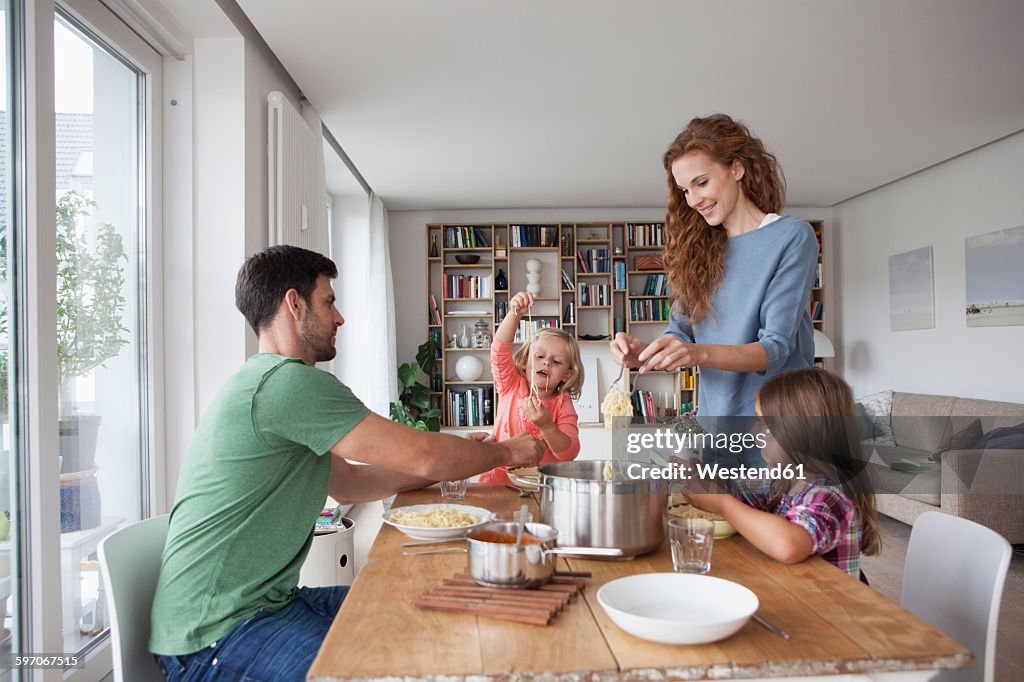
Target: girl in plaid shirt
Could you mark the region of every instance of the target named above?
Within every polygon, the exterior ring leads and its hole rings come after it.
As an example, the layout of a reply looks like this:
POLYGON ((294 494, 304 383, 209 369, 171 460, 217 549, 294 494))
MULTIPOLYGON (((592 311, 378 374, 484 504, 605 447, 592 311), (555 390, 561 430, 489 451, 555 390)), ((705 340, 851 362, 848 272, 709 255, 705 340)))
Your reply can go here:
POLYGON ((803 464, 804 478, 797 480, 754 479, 736 482, 731 488, 731 495, 686 492, 693 506, 722 515, 753 545, 782 563, 796 563, 816 554, 855 577, 867 582, 860 568, 860 554, 876 554, 880 548, 874 497, 868 484, 860 452, 860 423, 849 386, 837 376, 817 367, 785 372, 765 382, 757 392, 756 411, 766 443, 761 452, 769 467, 803 464))

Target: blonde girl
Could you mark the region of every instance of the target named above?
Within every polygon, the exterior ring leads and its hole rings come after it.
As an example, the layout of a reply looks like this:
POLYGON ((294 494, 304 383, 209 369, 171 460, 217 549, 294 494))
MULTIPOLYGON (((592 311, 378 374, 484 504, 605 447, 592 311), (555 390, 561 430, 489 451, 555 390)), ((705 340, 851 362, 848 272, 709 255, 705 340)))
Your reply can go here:
POLYGON ((765 382, 757 393, 756 409, 765 443, 762 453, 769 467, 802 465, 804 480, 784 480, 771 484, 760 480, 741 482, 730 495, 686 492, 693 506, 721 515, 762 552, 784 563, 796 563, 816 554, 855 577, 867 583, 860 566, 860 556, 878 553, 880 545, 874 497, 866 477, 860 452, 860 424, 850 388, 841 378, 818 367, 788 371, 765 382))
MULTIPOLYGON (((544 441, 546 448, 540 464, 576 459, 579 452, 578 419, 572 400, 579 397, 584 377, 579 347, 575 339, 563 330, 555 328, 541 328, 513 354, 512 345, 519 322, 536 300, 531 293, 519 292, 510 300, 509 312, 499 326, 491 347, 491 367, 498 397, 493 436, 482 432, 470 434, 471 438, 482 440, 492 438, 501 442, 524 431, 544 441)), ((496 468, 482 475, 481 482, 509 483, 505 468, 496 468)))

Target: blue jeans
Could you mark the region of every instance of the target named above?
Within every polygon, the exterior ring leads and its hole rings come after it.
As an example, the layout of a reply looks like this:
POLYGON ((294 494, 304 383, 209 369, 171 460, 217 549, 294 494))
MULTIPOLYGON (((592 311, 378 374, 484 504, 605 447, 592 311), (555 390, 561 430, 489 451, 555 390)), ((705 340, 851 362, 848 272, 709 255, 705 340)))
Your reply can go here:
POLYGON ((303 681, 349 588, 344 586, 297 589, 291 602, 280 611, 272 612, 263 609, 236 626, 211 645, 195 653, 180 656, 158 655, 157 660, 168 682, 272 682, 303 681))

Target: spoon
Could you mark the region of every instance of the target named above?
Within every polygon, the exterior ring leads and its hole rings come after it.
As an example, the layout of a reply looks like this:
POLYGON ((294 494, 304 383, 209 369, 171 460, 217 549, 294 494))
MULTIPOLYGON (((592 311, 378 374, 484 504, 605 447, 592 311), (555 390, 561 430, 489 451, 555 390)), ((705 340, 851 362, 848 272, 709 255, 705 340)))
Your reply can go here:
POLYGON ((517 528, 516 541, 516 547, 520 546, 522 537, 524 531, 528 510, 528 506, 524 504, 520 507, 519 520, 517 528))

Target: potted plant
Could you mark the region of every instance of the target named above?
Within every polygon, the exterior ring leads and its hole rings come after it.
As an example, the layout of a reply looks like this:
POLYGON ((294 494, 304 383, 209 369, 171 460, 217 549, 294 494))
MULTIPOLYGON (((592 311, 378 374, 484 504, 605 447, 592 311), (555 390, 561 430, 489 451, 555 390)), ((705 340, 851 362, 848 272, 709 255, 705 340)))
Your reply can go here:
POLYGON ((398 369, 398 377, 401 390, 398 400, 390 403, 390 415, 392 420, 420 430, 435 432, 440 431, 441 409, 430 407, 431 388, 417 382, 421 371, 429 377, 435 372, 438 347, 433 338, 429 338, 418 347, 416 358, 413 362, 402 364, 398 369))
MULTIPOLYGON (((57 368, 60 396, 60 443, 63 472, 81 471, 93 465, 100 416, 75 414, 73 379, 84 376, 116 355, 128 341, 128 329, 121 323, 126 303, 123 292, 127 259, 121 237, 110 223, 98 226, 92 247, 78 225, 96 203, 73 190, 58 197, 56 210, 57 306, 57 368)), ((6 278, 7 258, 6 234, 0 234, 0 278, 6 278)), ((7 340, 9 311, 5 301, 0 307, 0 339, 7 340)), ((0 355, 0 387, 6 396, 8 376, 7 354, 0 355)))

